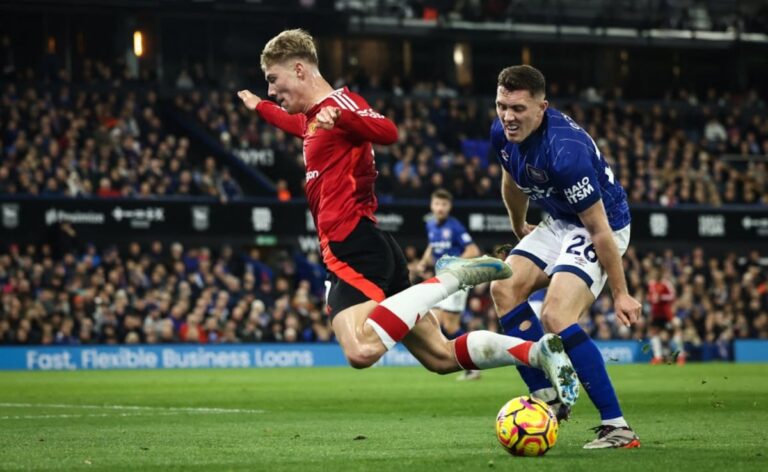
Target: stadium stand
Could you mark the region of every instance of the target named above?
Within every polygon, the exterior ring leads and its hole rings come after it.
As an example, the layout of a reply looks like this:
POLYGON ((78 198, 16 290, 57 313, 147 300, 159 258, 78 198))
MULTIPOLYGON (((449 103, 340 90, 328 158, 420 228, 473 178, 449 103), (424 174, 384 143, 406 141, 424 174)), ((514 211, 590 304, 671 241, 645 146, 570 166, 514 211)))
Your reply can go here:
MULTIPOLYGON (((287 201, 302 197, 304 170, 301 142, 264 123, 242 106, 231 85, 263 80, 256 65, 248 73, 225 66, 214 75, 199 58, 186 59, 163 80, 146 67, 131 71, 123 59, 111 62, 79 57, 76 68, 64 67, 56 54, 44 54, 36 68, 24 67, 7 34, 0 36, 0 192, 1 196, 58 201, 73 198, 215 200, 226 202, 245 198, 264 181, 235 170, 235 163, 266 177, 272 200, 287 201)), ((118 240, 112 246, 80 239, 74 226, 61 220, 47 244, 7 243, 0 252, 0 344, 104 344, 184 342, 217 343, 281 341, 328 341, 332 335, 322 310, 324 270, 317 254, 283 246, 262 252, 258 246, 232 247, 221 241, 118 240)), ((744 87, 738 94, 715 88, 681 89, 653 99, 626 98, 620 86, 606 90, 552 80, 547 91, 552 104, 586 127, 626 188, 632 205, 651 207, 704 208, 744 206, 762 210, 768 203, 768 126, 765 92, 744 87)), ((394 145, 374 147, 380 175, 376 186, 381 203, 422 202, 437 188, 448 188, 459 202, 498 203, 501 171, 488 147, 488 130, 495 115, 492 96, 476 96, 475 89, 455 86, 446 77, 433 80, 367 73, 349 63, 333 85, 357 90, 380 112, 398 124, 400 140, 394 145)), ((677 290, 676 312, 692 359, 728 358, 732 338, 768 338, 768 288, 765 254, 713 247, 659 250, 637 244, 625 258, 631 292, 648 306, 647 285, 654 274, 668 271, 677 290)), ((766 31, 764 16, 750 13, 754 2, 743 2, 736 11, 723 2, 660 2, 625 2, 620 25, 611 13, 619 3, 588 0, 563 2, 443 1, 335 1, 335 8, 351 13, 452 22, 489 20, 598 27, 699 29, 709 31, 766 31)), ((597 339, 645 339, 648 322, 626 330, 615 322, 609 296, 603 295, 583 325, 597 339)), ((496 329, 497 323, 487 286, 474 289, 462 320, 468 328, 496 329)), ((407 246, 408 259, 416 262, 422 247, 407 246)), ((750 217, 747 230, 761 230, 761 219, 750 217)))
MULTIPOLYGON (((622 100, 620 89, 607 98, 594 93, 574 98, 562 97, 554 90, 553 103, 586 127, 628 191, 631 203, 652 203, 667 206, 692 203, 718 206, 724 204, 768 204, 767 178, 768 124, 764 112, 765 103, 754 90, 740 97, 711 90, 700 99, 690 92, 682 91, 677 97, 643 102, 622 100)), ((401 140, 395 145, 375 148, 380 173, 377 189, 382 202, 403 198, 427 198, 436 188, 447 187, 458 199, 497 199, 501 172, 489 150, 487 135, 494 112, 489 98, 450 98, 457 93, 442 83, 419 83, 399 99, 366 82, 349 84, 352 89, 373 94, 372 106, 397 122, 401 140)), ((238 107, 234 94, 216 90, 205 97, 200 93, 177 97, 176 106, 193 115, 229 149, 269 151, 280 165, 271 170, 275 175, 288 176, 284 180, 294 196, 302 194, 299 184, 303 167, 300 142, 261 122, 256 115, 238 107)))
MULTIPOLYGON (((2 133, 2 145, 0 149, 0 194, 11 194, 47 197, 101 197, 148 198, 158 196, 204 196, 227 200, 242 196, 242 191, 226 167, 220 167, 212 157, 206 157, 201 165, 195 165, 191 155, 189 138, 171 133, 158 114, 158 93, 149 86, 127 91, 122 88, 121 82, 109 82, 102 90, 72 87, 65 83, 55 88, 8 83, 2 86, 0 121, 2 133)), ((93 82, 86 79, 90 75, 86 66, 83 83, 93 82)), ((112 73, 103 72, 103 79, 108 80, 112 73)), ((102 65, 97 70, 104 71, 110 70, 102 65)))
MULTIPOLYGON (((315 254, 274 252, 266 259, 255 246, 238 251, 229 246, 185 248, 181 243, 164 244, 157 241, 144 247, 134 242, 123 248, 86 246, 81 248, 47 245, 9 246, 0 257, 0 284, 3 293, 0 308, 0 343, 16 345, 32 344, 57 345, 190 342, 209 343, 327 341, 333 338, 322 309, 324 271, 315 254)), ((645 303, 644 313, 648 313, 647 285, 652 274, 663 269, 670 273, 678 295, 674 316, 680 319, 689 359, 728 359, 733 338, 768 338, 768 279, 765 274, 763 255, 756 251, 741 254, 732 252, 718 258, 697 247, 686 253, 639 251, 631 247, 625 259, 631 293, 645 303)), ((647 339, 648 318, 629 329, 616 323, 610 298, 606 293, 595 304, 591 313, 583 319, 584 328, 597 339, 647 339)), ((466 327, 496 330, 498 325, 487 285, 473 289, 462 320, 466 327)), ((415 246, 405 249, 413 266, 420 260, 415 246)))

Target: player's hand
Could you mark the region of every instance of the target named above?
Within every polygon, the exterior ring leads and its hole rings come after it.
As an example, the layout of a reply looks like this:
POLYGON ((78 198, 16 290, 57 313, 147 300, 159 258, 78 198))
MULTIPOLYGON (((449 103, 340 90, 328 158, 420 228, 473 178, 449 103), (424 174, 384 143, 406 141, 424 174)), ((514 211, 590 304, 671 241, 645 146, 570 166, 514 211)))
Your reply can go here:
POLYGON ((525 222, 522 227, 518 228, 513 228, 514 233, 519 240, 531 233, 536 227, 536 225, 532 225, 526 222, 525 222))
POLYGON ((341 109, 336 107, 332 107, 328 106, 321 109, 316 116, 317 127, 328 130, 332 129, 337 121, 341 114, 341 109))
POLYGON ((260 97, 254 94, 247 90, 242 90, 237 93, 238 97, 242 100, 245 106, 250 110, 255 110, 257 106, 262 100, 260 97))
POLYGON ((625 326, 629 326, 637 321, 640 315, 642 305, 638 301, 628 294, 623 294, 614 297, 614 307, 617 317, 625 326))

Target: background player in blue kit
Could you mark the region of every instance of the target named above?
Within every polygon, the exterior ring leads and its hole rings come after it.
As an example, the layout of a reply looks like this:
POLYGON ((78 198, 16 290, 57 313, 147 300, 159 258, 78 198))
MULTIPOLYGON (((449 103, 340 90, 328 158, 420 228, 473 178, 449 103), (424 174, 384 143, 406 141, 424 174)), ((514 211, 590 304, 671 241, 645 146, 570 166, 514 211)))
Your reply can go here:
MULTIPOLYGON (((444 255, 455 256, 463 258, 472 258, 480 256, 480 250, 462 223, 450 215, 453 198, 449 191, 442 189, 438 189, 432 193, 430 207, 433 217, 427 220, 426 227, 428 238, 428 245, 418 265, 419 272, 424 273, 438 259, 444 255)), ((468 296, 468 290, 459 290, 438 303, 432 310, 437 316, 444 334, 449 339, 454 339, 464 334, 461 324, 461 315, 465 309, 468 296)), ((466 370, 459 379, 464 380, 476 379, 480 377, 480 370, 466 370)))
MULTIPOLYGON (((600 351, 578 324, 578 319, 592 304, 607 280, 613 296, 617 318, 626 325, 636 322, 642 305, 628 294, 621 258, 628 245, 630 233, 630 216, 625 194, 592 138, 569 117, 549 107, 545 97, 545 79, 541 72, 529 65, 507 67, 499 73, 496 100, 497 116, 491 130, 492 145, 503 168, 502 193, 515 235, 521 240, 506 260, 512 267, 513 277, 492 283, 491 290, 503 331, 508 335, 534 340, 542 336, 545 330, 561 336, 581 382, 601 415, 601 425, 595 429, 599 437, 583 447, 590 449, 640 447, 639 439, 624 419, 600 351), (531 293, 548 285, 539 322, 527 300, 531 293), (525 222, 529 201, 533 201, 549 214, 535 227, 525 222)), ((551 403, 555 400, 549 382, 533 369, 519 368, 520 372, 532 394, 551 403)))

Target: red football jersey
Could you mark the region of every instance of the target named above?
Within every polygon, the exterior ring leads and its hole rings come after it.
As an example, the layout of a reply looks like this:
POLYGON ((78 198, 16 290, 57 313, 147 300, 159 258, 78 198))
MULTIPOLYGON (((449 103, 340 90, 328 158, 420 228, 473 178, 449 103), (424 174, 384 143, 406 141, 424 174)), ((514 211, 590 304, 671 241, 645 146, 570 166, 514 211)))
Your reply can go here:
POLYGON ((663 319, 670 321, 674 317, 673 308, 673 304, 676 298, 675 288, 667 281, 651 281, 648 286, 648 290, 647 294, 648 300, 651 306, 651 316, 655 319, 663 319))
POLYGON ((271 124, 304 140, 303 149, 306 172, 306 193, 310 210, 314 219, 322 249, 327 247, 328 241, 343 241, 354 228, 362 216, 376 222, 374 215, 378 203, 374 191, 374 183, 377 173, 374 162, 372 144, 393 144, 397 139, 397 128, 393 122, 372 110, 363 97, 349 91, 346 87, 335 91, 319 102, 304 114, 290 115, 273 102, 262 100, 257 107, 260 116, 271 124), (321 109, 329 106, 338 108, 342 111, 331 131, 317 127, 315 117, 321 109))

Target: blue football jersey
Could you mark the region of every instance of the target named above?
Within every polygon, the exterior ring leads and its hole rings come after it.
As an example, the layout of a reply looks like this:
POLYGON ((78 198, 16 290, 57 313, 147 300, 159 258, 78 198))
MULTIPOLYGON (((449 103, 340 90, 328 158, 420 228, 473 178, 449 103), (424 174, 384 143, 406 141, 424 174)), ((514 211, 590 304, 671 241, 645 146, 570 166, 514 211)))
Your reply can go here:
POLYGON ((553 217, 583 227, 578 215, 602 198, 611 228, 616 231, 629 224, 631 219, 625 191, 616 179, 610 167, 600 153, 593 139, 568 116, 553 108, 549 108, 545 111, 541 126, 519 145, 507 141, 502 124, 497 117, 491 128, 491 142, 500 163, 517 185, 530 199, 553 217))
POLYGON ((449 217, 440 224, 435 218, 431 218, 427 221, 426 225, 429 243, 432 246, 433 256, 435 260, 446 254, 452 256, 460 256, 464 251, 467 245, 471 244, 473 241, 466 229, 456 218, 449 217))

